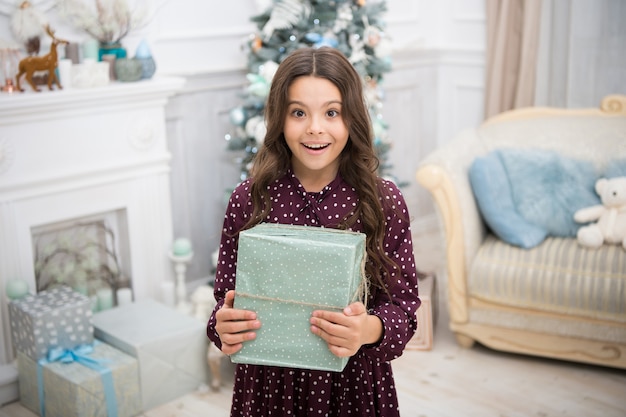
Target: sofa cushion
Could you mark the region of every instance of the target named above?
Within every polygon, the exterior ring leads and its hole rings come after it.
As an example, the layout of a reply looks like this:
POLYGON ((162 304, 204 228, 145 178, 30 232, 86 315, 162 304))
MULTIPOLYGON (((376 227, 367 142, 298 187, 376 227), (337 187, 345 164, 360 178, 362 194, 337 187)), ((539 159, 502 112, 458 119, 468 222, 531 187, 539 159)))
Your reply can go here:
POLYGON ((598 176, 594 166, 591 162, 565 157, 554 151, 538 149, 527 149, 505 148, 493 151, 482 157, 477 158, 470 167, 469 174, 470 182, 480 210, 486 222, 498 237, 508 243, 525 248, 530 248, 540 243, 547 235, 566 237, 573 237, 581 225, 575 222, 573 216, 576 210, 601 203, 593 187, 598 176))
POLYGON ((488 235, 472 264, 468 280, 468 287, 471 297, 501 305, 593 319, 626 323, 626 252, 620 245, 605 245, 596 250, 581 247, 574 238, 547 237, 541 245, 529 250, 525 250, 506 244, 492 235, 488 235))
POLYGON ((626 158, 622 159, 617 159, 609 161, 609 162, 601 175, 606 178, 612 178, 617 177, 626 176, 626 158))
POLYGON ((516 210, 506 172, 498 155, 494 152, 475 159, 469 170, 469 179, 480 211, 485 221, 493 232, 501 239, 511 244, 524 248, 531 248, 542 242, 548 234, 546 230, 525 220, 516 210))
POLYGON ((550 236, 569 237, 575 236, 580 226, 573 218, 575 212, 581 208, 600 204, 600 199, 594 188, 598 176, 592 162, 566 157, 554 151, 550 151, 534 149, 501 149, 496 151, 504 165, 511 188, 511 192, 517 211, 528 221, 545 229, 550 236))

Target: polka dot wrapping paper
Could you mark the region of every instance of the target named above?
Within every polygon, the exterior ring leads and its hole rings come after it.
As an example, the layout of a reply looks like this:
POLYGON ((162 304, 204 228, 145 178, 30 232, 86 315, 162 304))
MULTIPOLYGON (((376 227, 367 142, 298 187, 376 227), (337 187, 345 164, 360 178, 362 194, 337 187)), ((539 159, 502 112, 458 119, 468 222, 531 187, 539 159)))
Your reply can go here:
POLYGON ((91 303, 88 297, 66 286, 60 286, 9 302, 9 319, 13 343, 16 349, 35 361, 45 357, 51 348, 57 348, 72 349, 79 345, 93 343, 93 329, 91 303))
POLYGON ((330 352, 325 342, 310 331, 310 318, 313 311, 317 309, 339 311, 352 302, 362 300, 366 284, 364 276, 365 248, 365 234, 326 228, 263 223, 240 233, 237 262, 235 308, 255 311, 261 323, 255 340, 244 343, 244 347, 230 358, 235 363, 241 363, 334 371, 341 372, 349 359, 337 357, 330 352))

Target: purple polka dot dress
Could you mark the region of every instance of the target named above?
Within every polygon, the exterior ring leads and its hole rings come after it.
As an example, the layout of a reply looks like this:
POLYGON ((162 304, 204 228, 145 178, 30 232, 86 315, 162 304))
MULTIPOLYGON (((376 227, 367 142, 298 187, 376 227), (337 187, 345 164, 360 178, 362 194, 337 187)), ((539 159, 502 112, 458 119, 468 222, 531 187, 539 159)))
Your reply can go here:
MULTIPOLYGON (((237 364, 232 401, 231 416, 374 416, 386 417, 399 416, 398 403, 390 361, 400 356, 417 327, 415 313, 420 304, 409 221, 409 214, 401 192, 393 183, 383 180, 389 208, 385 210, 387 231, 383 249, 401 268, 387 277, 391 301, 385 291, 372 291, 368 303, 369 313, 377 316, 383 321, 384 331, 382 340, 377 344, 364 346, 350 359, 342 372, 335 372, 266 366, 237 364)), ((296 177, 290 172, 269 186, 272 208, 265 222, 336 228, 338 223, 356 208, 358 200, 356 191, 339 176, 318 193, 307 193, 296 177)), ((235 287, 235 279, 237 252, 237 233, 248 220, 252 212, 249 187, 251 183, 247 180, 237 186, 231 197, 226 211, 215 282, 215 296, 218 303, 207 325, 207 336, 220 348, 219 336, 215 330, 215 312, 222 306, 225 293, 235 287)), ((362 233, 362 225, 358 221, 351 230, 362 233)))

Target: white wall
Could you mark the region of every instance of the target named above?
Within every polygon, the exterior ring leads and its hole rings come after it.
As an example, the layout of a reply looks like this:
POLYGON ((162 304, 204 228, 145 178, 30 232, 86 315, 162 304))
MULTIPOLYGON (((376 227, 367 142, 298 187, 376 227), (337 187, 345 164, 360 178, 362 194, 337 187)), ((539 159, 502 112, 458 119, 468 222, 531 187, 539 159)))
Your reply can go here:
MULTIPOLYGON (((240 49, 243 42, 256 28, 248 19, 259 12, 255 0, 237 0, 219 3, 196 0, 153 0, 155 15, 150 25, 124 40, 131 56, 141 37, 148 40, 157 63, 157 75, 184 75, 187 79, 185 90, 168 104, 168 140, 172 154, 172 191, 175 235, 191 237, 195 247, 195 258, 188 271, 188 280, 205 279, 210 272, 210 253, 217 247, 224 208, 223 202, 224 190, 238 182, 238 171, 232 162, 233 154, 225 149, 224 135, 229 132, 228 111, 238 103, 238 94, 246 84, 245 73, 246 54, 240 49)), ((383 85, 386 93, 383 113, 395 145, 389 154, 397 177, 409 183, 403 190, 414 219, 414 229, 429 228, 435 220, 431 197, 415 183, 415 172, 420 159, 433 149, 451 139, 454 134, 463 128, 476 125, 482 120, 485 17, 484 0, 387 0, 387 33, 393 41, 393 71, 386 75, 383 85)), ((48 13, 58 34, 79 42, 84 35, 63 24, 52 9, 48 13)), ((0 35, 0 39, 9 36, 7 11, 15 0, 0 0, 0 35)), ((31 0, 34 4, 49 5, 53 0, 31 0)))

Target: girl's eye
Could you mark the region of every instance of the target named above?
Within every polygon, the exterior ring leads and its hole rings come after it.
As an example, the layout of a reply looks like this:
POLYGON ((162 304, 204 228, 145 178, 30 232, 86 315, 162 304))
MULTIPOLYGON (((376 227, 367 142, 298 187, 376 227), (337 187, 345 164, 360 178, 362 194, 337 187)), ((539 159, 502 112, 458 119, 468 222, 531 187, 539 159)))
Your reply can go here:
POLYGON ((338 116, 339 114, 339 112, 335 110, 331 110, 327 111, 327 116, 333 118, 338 116))
POLYGON ((291 112, 292 115, 299 118, 302 117, 304 117, 305 114, 304 111, 296 109, 291 112))

